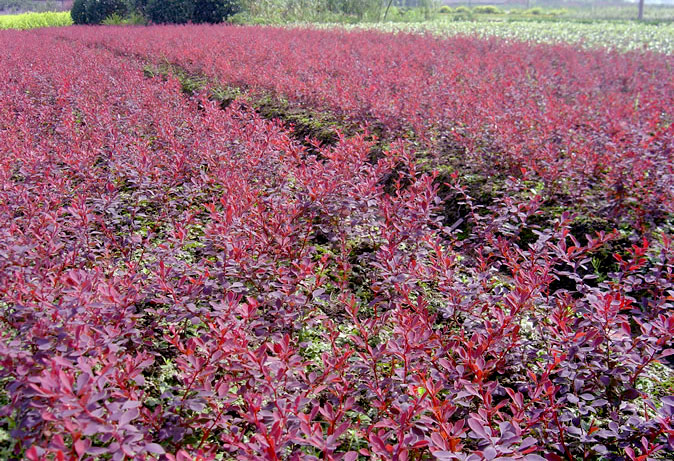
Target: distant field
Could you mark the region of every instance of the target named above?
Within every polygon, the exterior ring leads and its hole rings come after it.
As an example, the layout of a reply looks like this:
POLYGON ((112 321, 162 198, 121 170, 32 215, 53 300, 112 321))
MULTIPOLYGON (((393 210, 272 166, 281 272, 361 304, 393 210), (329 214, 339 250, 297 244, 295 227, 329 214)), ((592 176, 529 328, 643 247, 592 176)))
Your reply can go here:
MULTIPOLYGON (((429 33, 445 36, 470 35, 481 37, 495 36, 520 41, 539 43, 568 43, 588 48, 611 48, 625 51, 646 49, 667 54, 674 54, 674 8, 653 6, 646 9, 646 22, 630 21, 636 14, 636 8, 624 7, 617 8, 551 9, 534 8, 527 10, 500 11, 495 14, 480 14, 478 8, 466 9, 467 14, 455 8, 451 14, 438 14, 435 19, 422 22, 405 22, 403 15, 391 22, 367 22, 352 24, 321 23, 318 28, 345 27, 349 29, 374 29, 390 32, 406 32, 429 33)), ((54 27, 72 25, 72 20, 69 12, 45 12, 10 15, 0 15, 0 29, 29 29, 43 27, 54 27)))
POLYGON ((30 29, 44 27, 55 27, 71 25, 73 23, 69 12, 45 12, 43 13, 27 13, 15 15, 0 15, 0 29, 30 29))
POLYGON ((391 32, 409 32, 430 33, 444 36, 463 35, 475 35, 481 37, 495 36, 540 43, 563 43, 578 44, 587 48, 613 48, 621 50, 634 50, 643 49, 670 54, 674 53, 674 24, 652 24, 632 22, 613 22, 607 21, 587 23, 561 20, 557 21, 534 22, 530 21, 448 21, 442 20, 419 23, 390 23, 350 25, 346 28, 371 28, 391 32))
MULTIPOLYGON (((638 13, 638 6, 636 3, 632 5, 587 7, 579 8, 570 8, 565 17, 577 19, 619 19, 632 20, 636 18, 638 13)), ((647 21, 670 21, 674 20, 674 8, 670 5, 652 5, 646 4, 644 11, 644 19, 647 21)))
MULTIPOLYGON (((635 20, 638 15, 638 4, 606 6, 564 6, 560 3, 558 7, 546 6, 534 6, 526 9, 523 5, 511 5, 506 7, 488 6, 481 5, 470 8, 460 6, 439 12, 440 16, 454 20, 468 17, 484 19, 492 19, 496 18, 512 20, 528 19, 543 20, 553 20, 558 19, 584 21, 609 20, 635 20)), ((644 20, 648 22, 669 22, 674 21, 674 5, 646 5, 644 12, 644 20)))

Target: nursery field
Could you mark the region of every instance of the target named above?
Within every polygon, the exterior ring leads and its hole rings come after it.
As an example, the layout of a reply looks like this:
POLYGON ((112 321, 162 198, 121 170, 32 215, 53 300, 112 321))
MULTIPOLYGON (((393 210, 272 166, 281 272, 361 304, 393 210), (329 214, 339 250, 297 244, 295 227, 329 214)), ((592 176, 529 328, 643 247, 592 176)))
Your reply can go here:
POLYGON ((674 56, 652 51, 615 51, 487 38, 359 31, 189 25, 140 27, 76 27, 0 32, 0 336, 0 458, 111 460, 321 459, 330 460, 668 460, 674 447, 674 244, 674 56))
POLYGON ((620 50, 647 50, 670 54, 674 53, 674 22, 655 24, 632 22, 606 21, 582 22, 561 18, 543 21, 521 20, 499 20, 455 21, 439 20, 415 23, 407 23, 355 24, 344 27, 351 29, 376 29, 388 32, 402 32, 429 33, 440 36, 471 35, 483 38, 496 37, 512 40, 540 43, 569 43, 585 48, 608 48, 620 50))

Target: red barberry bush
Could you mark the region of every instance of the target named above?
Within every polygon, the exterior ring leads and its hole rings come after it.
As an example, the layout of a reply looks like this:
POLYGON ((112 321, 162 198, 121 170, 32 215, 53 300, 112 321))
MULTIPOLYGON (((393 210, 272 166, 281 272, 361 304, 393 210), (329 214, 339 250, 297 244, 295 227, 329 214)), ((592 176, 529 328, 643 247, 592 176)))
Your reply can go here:
POLYGON ((665 459, 674 448, 672 371, 666 366, 674 333, 674 243, 671 232, 672 194, 671 57, 642 53, 621 54, 467 38, 445 39, 379 33, 188 26, 114 29, 74 28, 0 34, 0 323, 0 421, 2 454, 32 460, 63 459, 312 459, 481 460, 665 459), (144 76, 144 64, 163 60, 222 83, 320 108, 378 128, 384 142, 365 130, 326 146, 297 139, 289 126, 260 117, 244 98, 223 109, 203 91, 185 95, 177 78, 144 76), (577 215, 592 212, 619 228, 579 232, 577 215), (469 172, 498 180, 488 203, 476 196, 469 172), (442 173, 450 151, 463 155, 451 174, 442 173), (447 222, 447 206, 459 211, 460 220, 447 222), (550 213, 550 202, 563 209, 550 213))

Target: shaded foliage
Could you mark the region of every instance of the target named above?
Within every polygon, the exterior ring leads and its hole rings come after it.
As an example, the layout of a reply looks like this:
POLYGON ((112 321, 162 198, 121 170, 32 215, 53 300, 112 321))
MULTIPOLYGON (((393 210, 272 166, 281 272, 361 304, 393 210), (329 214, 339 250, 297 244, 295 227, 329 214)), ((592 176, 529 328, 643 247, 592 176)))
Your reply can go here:
POLYGON ((193 17, 193 22, 198 23, 219 23, 237 13, 242 9, 238 0, 196 0, 195 3, 193 17))
POLYGON ((113 15, 125 15, 128 11, 129 6, 126 0, 76 0, 73 4, 71 10, 71 15, 75 24, 100 24, 107 18, 113 15))
POLYGON ((178 24, 183 24, 192 21, 195 7, 195 2, 192 0, 148 0, 145 11, 148 18, 151 22, 159 24, 171 23, 178 24))
POLYGON ((75 24, 88 24, 88 19, 86 10, 86 6, 87 0, 74 0, 71 10, 71 16, 75 24))

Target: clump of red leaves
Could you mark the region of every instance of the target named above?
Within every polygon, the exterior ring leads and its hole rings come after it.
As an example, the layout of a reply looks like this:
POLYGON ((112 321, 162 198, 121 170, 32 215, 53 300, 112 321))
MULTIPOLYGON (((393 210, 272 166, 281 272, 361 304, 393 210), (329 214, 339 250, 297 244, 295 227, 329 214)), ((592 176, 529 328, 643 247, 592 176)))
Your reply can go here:
MULTIPOLYGON (((176 80, 144 79, 141 66, 105 50, 59 39, 50 31, 37 33, 4 32, 0 37, 0 91, 4 100, 0 112, 0 286, 0 375, 7 396, 0 414, 14 454, 29 459, 214 459, 219 453, 239 459, 516 459, 647 459, 674 448, 674 397, 646 393, 653 365, 667 356, 674 332, 673 299, 674 246, 668 233, 649 236, 616 259, 617 270, 598 279, 590 268, 592 256, 617 236, 608 232, 587 236, 582 244, 571 234, 571 217, 565 213, 549 228, 537 229, 530 244, 521 240, 540 210, 542 199, 525 178, 509 177, 506 196, 486 209, 475 203, 457 177, 449 185, 463 201, 469 233, 461 239, 442 223, 436 174, 423 173, 407 143, 396 143, 375 163, 368 161, 371 143, 365 135, 307 152, 281 125, 261 119, 239 102, 223 112, 204 97, 184 98, 176 80)), ((177 46, 165 36, 189 29, 157 28, 127 34, 156 33, 158 50, 177 46)), ((643 185, 656 200, 667 175, 648 175, 643 185)), ((82 39, 94 40, 94 29, 75 29, 82 39)), ((211 66, 208 53, 194 51, 205 68, 211 66)), ((111 29, 110 41, 122 44, 122 34, 111 29)), ((212 36, 238 32, 204 28, 212 36)), ((650 144, 642 149, 667 156, 650 144)), ((619 149, 615 166, 625 158, 619 149)), ((424 38, 432 51, 436 41, 424 38)))

